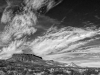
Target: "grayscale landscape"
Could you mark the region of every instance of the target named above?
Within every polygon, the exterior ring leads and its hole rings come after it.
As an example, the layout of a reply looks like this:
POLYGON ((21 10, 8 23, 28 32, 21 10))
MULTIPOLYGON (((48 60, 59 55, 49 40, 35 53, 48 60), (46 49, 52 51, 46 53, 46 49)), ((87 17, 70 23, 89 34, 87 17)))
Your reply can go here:
POLYGON ((94 0, 89 1, 85 0, 80 1, 54 0, 4 0, 6 1, 1 1, 0 8, 0 60, 0 75, 100 75, 100 26, 99 28, 100 20, 99 15, 100 9, 99 0, 93 1, 94 0))

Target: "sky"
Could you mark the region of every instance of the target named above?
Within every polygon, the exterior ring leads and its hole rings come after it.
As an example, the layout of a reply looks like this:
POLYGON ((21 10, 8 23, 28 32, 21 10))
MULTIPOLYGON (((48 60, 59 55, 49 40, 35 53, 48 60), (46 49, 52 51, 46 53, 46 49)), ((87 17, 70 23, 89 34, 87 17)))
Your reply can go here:
POLYGON ((46 15, 58 20, 61 21, 64 19, 64 24, 66 24, 65 27, 66 25, 69 26, 67 25, 73 26, 77 27, 75 26, 81 27, 85 25, 90 25, 94 24, 98 26, 100 23, 100 1, 98 0, 63 0, 63 2, 49 11, 46 15))
MULTIPOLYGON (((13 19, 8 27, 8 30, 5 29, 1 34, 1 46, 3 45, 2 42, 5 43, 9 43, 6 48, 4 47, 3 46, 2 51, 0 54, 1 59, 4 58, 4 59, 10 57, 15 53, 20 53, 25 52, 22 50, 31 50, 33 54, 34 54, 41 57, 45 60, 53 60, 61 62, 66 62, 66 63, 70 62, 74 62, 78 64, 80 63, 81 64, 83 65, 90 64, 90 62, 92 62, 91 64, 95 63, 94 60, 100 62, 100 45, 99 47, 100 41, 99 43, 100 37, 100 28, 95 28, 95 30, 94 30, 91 28, 82 28, 84 26, 88 27, 89 26, 94 25, 99 26, 100 22, 100 16, 99 12, 100 12, 99 0, 93 0, 89 1, 85 0, 63 0, 63 2, 49 11, 49 12, 44 15, 46 16, 40 15, 38 19, 40 21, 35 25, 31 20, 31 19, 33 20, 37 17, 29 14, 27 17, 27 14, 28 13, 34 13, 30 10, 28 10, 26 14, 25 12, 23 17, 23 14, 18 15, 15 15, 13 19), (66 26, 59 29, 58 29, 55 27, 49 27, 55 23, 57 23, 56 24, 60 22, 57 22, 60 21, 61 24, 58 25, 64 26, 66 26), (47 32, 42 35, 42 30, 39 29, 41 29, 48 30, 43 32, 47 32), (20 24, 19 20, 23 21, 20 24), (59 20, 56 21, 52 20, 54 19, 59 20), (26 39, 24 41, 24 37, 28 39, 26 39), (51 29, 49 29, 45 28, 48 27, 51 29), (71 27, 66 27, 68 26, 73 26, 71 27), (83 64, 82 63, 86 62, 87 63, 83 64), (52 19, 51 19, 49 17, 54 18, 52 19), (12 40, 11 41, 11 42, 8 41, 12 40), (42 36, 39 35, 41 34, 42 36), (47 15, 48 17, 46 17, 47 15), (81 28, 79 28, 80 26, 81 28), (36 36, 38 37, 35 37, 36 36)), ((6 3, 1 2, 1 9, 4 8, 5 4, 6 3)), ((5 23, 5 16, 3 16, 3 19, 5 23)), ((99 65, 100 67, 99 63, 97 66, 99 65)), ((21 12, 17 13, 18 14, 21 12)), ((0 27, 1 29, 1 25, 0 27)))
MULTIPOLYGON (((45 14, 45 15, 50 17, 59 21, 65 26, 74 26, 83 27, 84 25, 88 26, 86 25, 94 25, 99 26, 100 22, 100 12, 99 14, 100 10, 100 1, 98 0, 63 0, 62 3, 61 3, 55 7, 50 10, 50 11, 45 14)), ((1 9, 3 6, 4 8, 6 3, 5 0, 1 0, 0 3, 1 9)))

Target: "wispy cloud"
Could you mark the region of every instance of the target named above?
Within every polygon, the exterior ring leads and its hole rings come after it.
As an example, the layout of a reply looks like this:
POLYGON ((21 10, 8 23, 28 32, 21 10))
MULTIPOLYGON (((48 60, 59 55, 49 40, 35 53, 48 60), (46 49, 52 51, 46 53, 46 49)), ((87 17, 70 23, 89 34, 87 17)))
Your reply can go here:
POLYGON ((18 10, 14 15, 13 9, 6 11, 8 9, 5 9, 2 17, 3 17, 2 22, 7 24, 2 32, 1 31, 0 38, 0 44, 1 48, 0 51, 0 59, 9 59, 14 54, 19 53, 23 53, 29 51, 31 53, 41 57, 45 60, 52 60, 65 63, 69 63, 73 62, 81 66, 87 66, 87 63, 90 63, 89 67, 90 66, 93 65, 94 61, 93 60, 98 61, 96 60, 100 59, 100 41, 99 43, 100 37, 100 28, 96 28, 95 26, 91 27, 82 28, 67 26, 69 27, 58 28, 56 25, 55 27, 53 26, 48 29, 47 30, 43 35, 39 36, 37 36, 37 38, 29 40, 29 36, 33 35, 37 32, 38 28, 38 20, 36 12, 39 9, 45 4, 47 7, 52 8, 55 3, 54 0, 30 0, 26 0, 26 6, 22 7, 25 10, 21 11, 18 10), (8 15, 13 15, 13 16, 8 18, 4 17, 3 16, 7 16, 8 15), (11 12, 10 14, 7 12, 11 12), (84 62, 88 61, 85 63, 84 62), (44 2, 46 1, 46 3, 44 2), (34 12, 33 10, 34 8, 34 12), (50 2, 51 1, 53 2, 50 2), (8 20, 9 19, 11 20, 8 20), (26 50, 27 48, 27 51, 26 50))

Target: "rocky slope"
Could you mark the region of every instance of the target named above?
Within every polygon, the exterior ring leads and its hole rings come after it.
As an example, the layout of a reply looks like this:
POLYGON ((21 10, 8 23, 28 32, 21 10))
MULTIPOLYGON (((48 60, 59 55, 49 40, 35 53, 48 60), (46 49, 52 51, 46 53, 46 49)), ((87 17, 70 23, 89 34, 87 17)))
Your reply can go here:
POLYGON ((46 61, 41 59, 43 58, 39 57, 38 57, 34 55, 30 54, 14 54, 12 58, 5 60, 0 60, 0 75, 83 75, 81 74, 85 75, 83 74, 88 75, 92 74, 97 75, 99 75, 100 69, 98 68, 83 68, 79 67, 73 63, 70 65, 64 64, 60 64, 62 63, 57 62, 50 60, 52 61, 46 61))

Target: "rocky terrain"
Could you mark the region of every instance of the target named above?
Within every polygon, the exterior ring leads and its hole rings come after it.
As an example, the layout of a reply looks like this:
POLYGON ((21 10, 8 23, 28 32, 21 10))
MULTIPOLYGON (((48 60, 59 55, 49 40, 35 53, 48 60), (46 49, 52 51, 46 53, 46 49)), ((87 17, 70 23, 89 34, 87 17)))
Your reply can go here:
POLYGON ((88 68, 82 68, 77 66, 76 67, 74 63, 70 66, 66 66, 65 64, 61 64, 53 61, 45 61, 41 59, 41 58, 31 54, 14 54, 13 57, 7 60, 0 60, 0 75, 100 75, 100 68, 92 68, 86 67, 88 68))

